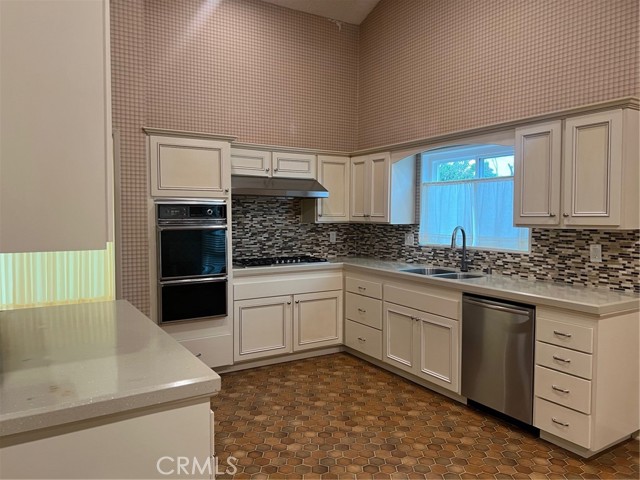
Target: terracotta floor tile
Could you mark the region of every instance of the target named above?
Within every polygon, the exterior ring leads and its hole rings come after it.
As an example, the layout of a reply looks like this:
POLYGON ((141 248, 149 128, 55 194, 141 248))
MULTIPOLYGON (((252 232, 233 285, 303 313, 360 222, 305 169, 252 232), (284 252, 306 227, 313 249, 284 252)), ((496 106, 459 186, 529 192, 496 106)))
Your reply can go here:
POLYGON ((237 458, 238 471, 234 478, 308 479, 433 478, 543 478, 548 479, 609 478, 640 479, 639 442, 630 440, 590 460, 585 460, 535 437, 528 432, 430 391, 345 353, 341 353, 222 375, 222 392, 211 401, 216 420, 215 446, 220 466, 224 467, 229 456, 237 458))

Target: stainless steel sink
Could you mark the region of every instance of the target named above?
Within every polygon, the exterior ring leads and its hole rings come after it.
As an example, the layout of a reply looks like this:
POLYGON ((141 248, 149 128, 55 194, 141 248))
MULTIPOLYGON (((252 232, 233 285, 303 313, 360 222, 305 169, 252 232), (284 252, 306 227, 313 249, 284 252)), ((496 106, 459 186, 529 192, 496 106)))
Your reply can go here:
POLYGON ((399 271, 403 272, 429 276, 434 275, 452 273, 456 273, 449 269, 440 268, 436 267, 416 267, 414 268, 403 269, 399 271))
POLYGON ((437 278, 449 279, 453 279, 457 280, 464 279, 480 278, 485 275, 477 273, 457 272, 451 272, 447 273, 432 275, 437 278))

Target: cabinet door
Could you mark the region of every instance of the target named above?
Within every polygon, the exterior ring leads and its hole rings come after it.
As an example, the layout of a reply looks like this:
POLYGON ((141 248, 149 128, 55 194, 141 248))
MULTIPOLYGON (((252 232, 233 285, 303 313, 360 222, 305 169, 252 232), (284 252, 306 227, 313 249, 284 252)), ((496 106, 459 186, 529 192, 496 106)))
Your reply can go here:
POLYGON ((350 180, 350 221, 354 222, 365 221, 368 212, 367 207, 368 184, 367 179, 367 164, 368 156, 352 157, 351 159, 350 180))
POLYGON ((151 136, 149 141, 150 149, 151 173, 151 196, 213 197, 225 197, 229 195, 230 175, 229 169, 230 161, 230 147, 228 142, 223 142, 201 139, 161 136, 151 136))
POLYGON ((383 361, 393 366, 414 374, 417 372, 416 363, 416 343, 414 340, 414 325, 420 312, 401 306, 384 302, 383 355, 383 361))
POLYGON ((312 154, 306 154, 282 152, 272 152, 272 166, 273 170, 272 177, 299 178, 307 178, 316 179, 316 156, 312 154))
POLYGON ((563 221, 565 225, 600 225, 615 226, 620 224, 620 219, 622 180, 622 109, 567 119, 565 124, 564 175, 563 221))
POLYGON ((231 174, 236 175, 248 175, 253 176, 268 177, 271 172, 271 152, 258 150, 231 148, 230 152, 231 174))
POLYGON ((390 155, 387 153, 369 155, 368 164, 368 183, 369 189, 367 197, 368 202, 368 221, 384 223, 389 221, 389 185, 390 155))
POLYGON ((417 334, 415 338, 416 344, 415 349, 419 356, 417 364, 418 375, 428 381, 459 394, 459 329, 457 321, 431 314, 421 312, 417 312, 417 334))
POLYGON ((0 252, 34 252, 106 249, 109 222, 112 158, 109 40, 109 1, 5 1, 0 3, 0 170, 0 252))
POLYGON ((318 180, 329 192, 329 198, 318 199, 318 222, 349 222, 349 185, 350 159, 347 157, 331 156, 318 156, 318 180))
POLYGON ((321 347, 341 344, 343 336, 343 324, 342 291, 316 293, 294 295, 293 346, 294 351, 298 351, 321 347))
POLYGON ((240 361, 288 353, 292 352, 291 345, 291 322, 292 300, 291 295, 238 301, 234 302, 234 324, 235 330, 234 339, 234 361, 240 361))
POLYGON ((514 225, 558 225, 560 217, 560 182, 562 121, 555 121, 516 130, 514 186, 514 225))

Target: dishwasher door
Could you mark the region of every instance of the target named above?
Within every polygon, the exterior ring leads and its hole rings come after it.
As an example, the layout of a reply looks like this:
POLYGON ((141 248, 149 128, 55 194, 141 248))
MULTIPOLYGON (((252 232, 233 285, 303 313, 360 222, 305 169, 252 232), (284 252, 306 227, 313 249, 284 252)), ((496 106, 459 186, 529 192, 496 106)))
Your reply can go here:
POLYGON ((531 425, 533 417, 534 328, 535 316, 535 307, 518 305, 466 295, 463 298, 462 329, 462 396, 531 425))

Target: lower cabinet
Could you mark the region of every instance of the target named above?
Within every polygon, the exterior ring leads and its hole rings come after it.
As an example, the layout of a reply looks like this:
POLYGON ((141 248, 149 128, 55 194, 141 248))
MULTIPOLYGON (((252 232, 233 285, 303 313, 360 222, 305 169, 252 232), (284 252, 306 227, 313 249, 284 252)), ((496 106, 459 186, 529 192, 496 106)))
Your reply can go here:
POLYGON ((384 328, 383 361, 402 370, 406 371, 437 385, 457 393, 459 392, 459 328, 458 321, 395 304, 384 302, 384 328))
POLYGON ((235 337, 234 360, 237 361, 288 353, 292 352, 291 330, 292 306, 292 296, 280 296, 279 297, 261 298, 235 302, 235 337))
POLYGON ((343 338, 342 291, 325 292, 294 295, 293 300, 293 351, 301 351, 321 347, 341 344, 343 338))
POLYGON ((234 301, 235 342, 234 349, 234 361, 243 361, 330 346, 339 345, 343 343, 343 310, 342 289, 323 292, 317 292, 239 300, 234 301))

